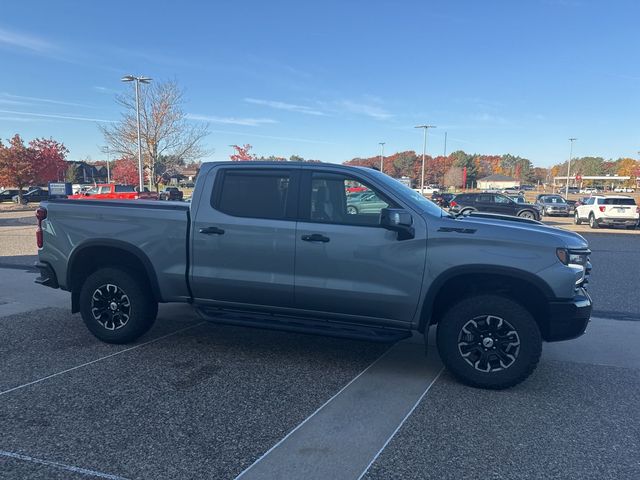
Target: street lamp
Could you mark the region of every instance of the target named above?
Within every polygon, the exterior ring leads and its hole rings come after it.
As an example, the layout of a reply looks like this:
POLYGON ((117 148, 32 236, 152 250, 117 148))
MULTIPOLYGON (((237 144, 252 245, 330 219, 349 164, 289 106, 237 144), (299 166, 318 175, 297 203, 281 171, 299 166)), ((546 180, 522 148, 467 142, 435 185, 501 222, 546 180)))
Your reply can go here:
POLYGON ((386 142, 379 142, 380 147, 381 145, 380 163, 380 172, 383 172, 383 168, 384 150, 384 146, 386 142))
POLYGON ((106 153, 107 157, 107 183, 110 183, 110 151, 109 146, 105 146, 101 148, 102 153, 106 153))
POLYGON ((570 166, 571 164, 572 156, 573 142, 578 139, 576 138, 569 138, 570 144, 570 154, 568 162, 567 179, 566 187, 565 196, 568 197, 569 189, 570 166))
POLYGON ((428 125, 419 125, 414 128, 420 128, 424 129, 424 139, 422 159, 421 178, 421 194, 424 194, 424 189, 425 167, 425 161, 427 141, 427 132, 429 128, 437 128, 433 125, 428 125))
POLYGON ((139 89, 139 84, 142 83, 146 84, 150 83, 152 79, 148 77, 140 76, 127 75, 122 77, 121 81, 126 82, 135 82, 136 109, 137 125, 138 155, 139 181, 139 190, 140 192, 144 191, 143 176, 143 169, 142 158, 141 143, 140 122, 139 89))

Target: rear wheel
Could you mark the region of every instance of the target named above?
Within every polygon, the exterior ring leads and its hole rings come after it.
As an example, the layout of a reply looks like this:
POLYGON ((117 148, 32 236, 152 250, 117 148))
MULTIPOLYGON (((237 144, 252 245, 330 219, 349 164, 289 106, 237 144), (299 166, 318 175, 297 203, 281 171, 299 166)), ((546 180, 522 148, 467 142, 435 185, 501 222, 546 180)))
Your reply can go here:
POLYGON ((81 289, 79 299, 80 312, 87 327, 97 338, 105 342, 119 344, 132 342, 148 331, 154 323, 157 313, 157 305, 148 285, 131 271, 118 268, 102 268, 90 275, 85 281, 81 289))
POLYGON ((582 220, 580 219, 577 210, 574 215, 574 224, 579 225, 583 224, 582 223, 582 220))
POLYGON ((518 303, 508 298, 496 295, 483 294, 465 298, 451 307, 439 321, 437 329, 437 343, 440 355, 444 364, 453 375, 465 384, 476 387, 494 389, 503 389, 516 385, 528 377, 536 367, 541 354, 542 340, 538 326, 530 313, 518 303))
POLYGON ((590 228, 594 229, 598 229, 599 227, 599 226, 592 212, 589 216, 589 224, 590 228))

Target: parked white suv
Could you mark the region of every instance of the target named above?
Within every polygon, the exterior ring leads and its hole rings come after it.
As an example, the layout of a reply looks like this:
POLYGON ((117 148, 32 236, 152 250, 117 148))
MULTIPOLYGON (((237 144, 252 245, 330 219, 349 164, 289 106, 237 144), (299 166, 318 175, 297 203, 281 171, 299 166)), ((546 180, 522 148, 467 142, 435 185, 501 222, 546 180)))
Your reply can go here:
POLYGON ((610 196, 595 195, 587 199, 584 204, 576 207, 574 217, 574 223, 579 225, 583 222, 588 222, 591 228, 599 228, 599 226, 607 226, 622 225, 629 229, 635 229, 638 225, 640 214, 640 209, 632 197, 619 195, 610 196))

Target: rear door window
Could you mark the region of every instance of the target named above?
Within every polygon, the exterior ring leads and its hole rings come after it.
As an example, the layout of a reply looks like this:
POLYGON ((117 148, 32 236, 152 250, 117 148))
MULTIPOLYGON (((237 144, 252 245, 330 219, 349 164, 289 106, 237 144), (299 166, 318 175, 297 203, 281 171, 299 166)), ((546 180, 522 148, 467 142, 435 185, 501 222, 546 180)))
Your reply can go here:
POLYGON ((216 182, 213 198, 213 206, 218 210, 229 215, 241 217, 272 219, 285 219, 287 215, 287 203, 291 193, 290 188, 291 172, 287 170, 261 170, 227 169, 222 172, 221 182, 216 182))

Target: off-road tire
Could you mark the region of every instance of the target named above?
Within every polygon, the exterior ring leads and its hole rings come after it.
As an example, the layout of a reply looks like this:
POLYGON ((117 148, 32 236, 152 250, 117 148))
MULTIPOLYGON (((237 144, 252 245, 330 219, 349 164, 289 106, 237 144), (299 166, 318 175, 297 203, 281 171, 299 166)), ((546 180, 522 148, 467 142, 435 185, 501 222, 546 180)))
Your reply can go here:
POLYGON ((537 323, 527 309, 512 299, 503 296, 488 294, 480 294, 464 298, 449 308, 439 322, 437 329, 437 344, 440 356, 445 366, 458 380, 472 387, 491 389, 503 389, 511 387, 523 381, 535 370, 541 354, 542 346, 542 338, 537 323), (479 353, 487 356, 496 367, 490 371, 481 371, 470 363, 473 358, 465 357, 462 352, 471 344, 474 350, 484 350, 484 336, 476 347, 475 340, 467 342, 468 335, 465 331, 471 321, 482 322, 481 318, 487 318, 492 317, 495 326, 495 318, 502 319, 501 327, 506 329, 493 336, 497 350, 479 353), (513 360, 504 369, 501 359, 498 355, 503 345, 507 345, 513 360), (518 342, 517 353, 513 343, 516 338, 518 342), (507 331, 512 332, 507 336, 503 334, 507 331))
POLYGON ((148 331, 152 326, 157 315, 158 305, 146 280, 126 269, 108 267, 99 269, 90 275, 84 282, 81 288, 79 299, 80 312, 85 324, 94 336, 106 343, 121 344, 132 342, 148 331), (125 305, 112 310, 111 305, 118 304, 125 305), (108 307, 101 308, 104 304, 108 307))

